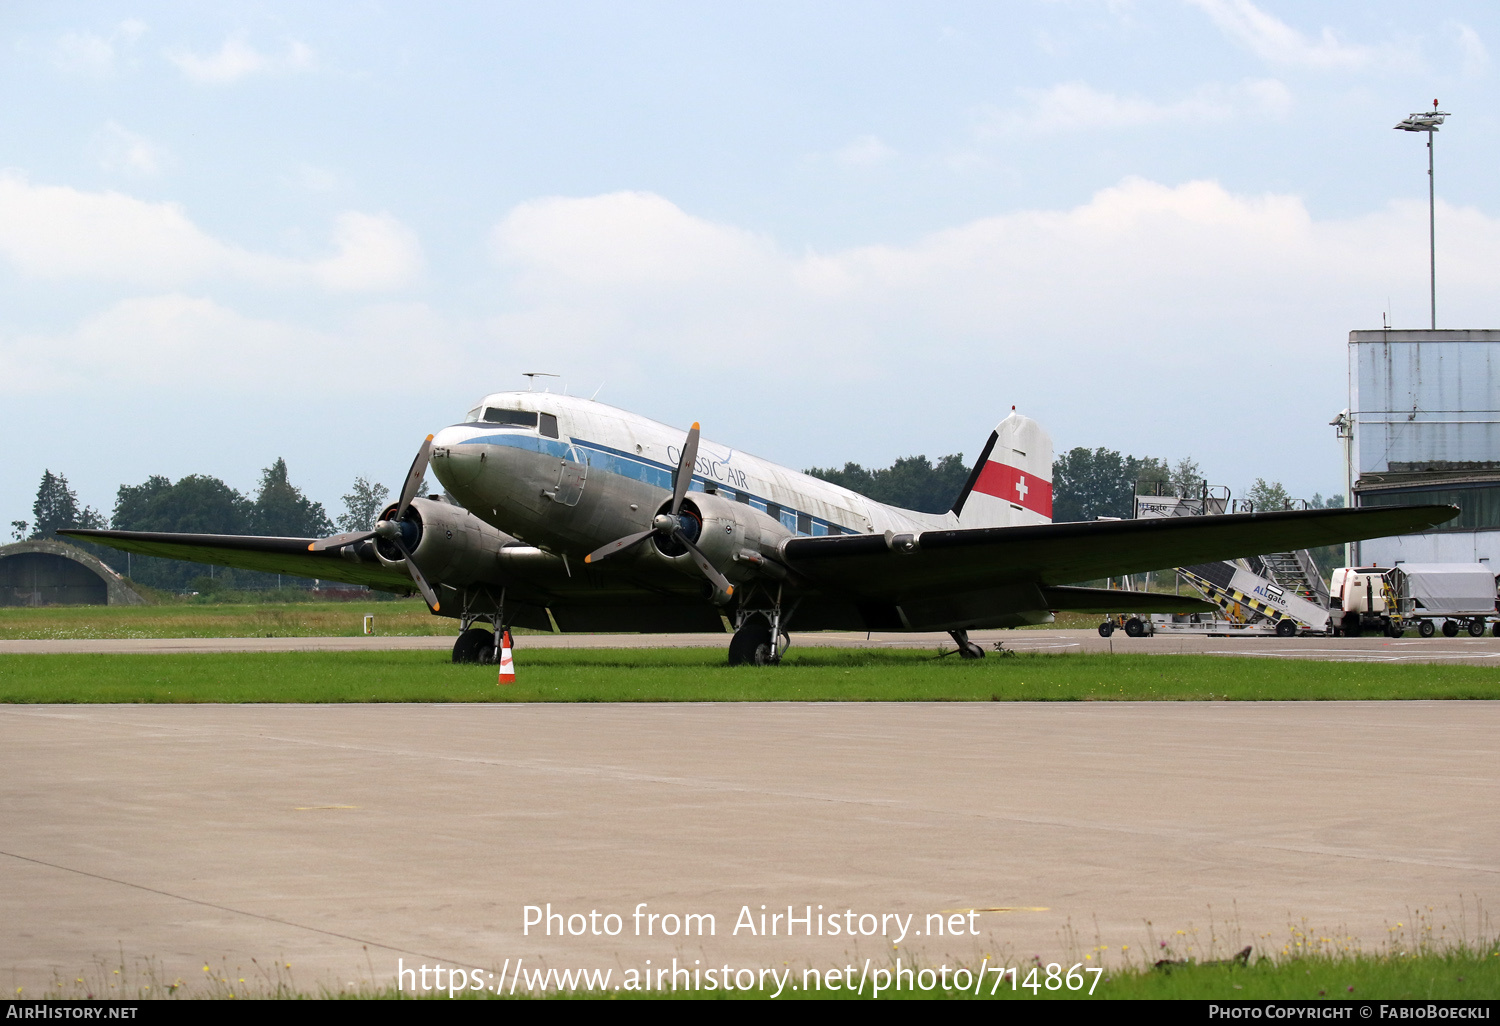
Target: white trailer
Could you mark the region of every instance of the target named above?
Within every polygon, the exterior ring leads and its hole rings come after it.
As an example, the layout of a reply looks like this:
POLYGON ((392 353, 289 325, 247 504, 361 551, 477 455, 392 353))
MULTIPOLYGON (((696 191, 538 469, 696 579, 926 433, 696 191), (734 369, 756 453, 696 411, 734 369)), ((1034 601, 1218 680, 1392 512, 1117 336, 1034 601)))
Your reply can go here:
POLYGON ((1500 636, 1500 619, 1497 619, 1496 576, 1486 565, 1477 563, 1402 564, 1393 568, 1390 574, 1401 619, 1408 624, 1415 622, 1420 636, 1431 637, 1441 628, 1446 637, 1455 637, 1465 628, 1472 637, 1480 637, 1491 622, 1496 636, 1500 636))

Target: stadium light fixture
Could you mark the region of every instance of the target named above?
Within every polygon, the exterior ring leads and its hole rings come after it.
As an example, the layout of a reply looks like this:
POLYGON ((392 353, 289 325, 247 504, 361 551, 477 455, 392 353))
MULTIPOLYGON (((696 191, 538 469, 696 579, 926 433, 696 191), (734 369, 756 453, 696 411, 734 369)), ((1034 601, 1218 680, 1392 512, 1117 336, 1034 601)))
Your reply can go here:
POLYGON ((1427 147, 1429 151, 1429 227, 1431 328, 1436 330, 1435 273, 1435 199, 1433 153, 1433 137, 1449 114, 1438 109, 1438 100, 1434 99, 1432 111, 1413 113, 1396 125, 1393 129, 1411 132, 1425 132, 1427 136, 1427 147))

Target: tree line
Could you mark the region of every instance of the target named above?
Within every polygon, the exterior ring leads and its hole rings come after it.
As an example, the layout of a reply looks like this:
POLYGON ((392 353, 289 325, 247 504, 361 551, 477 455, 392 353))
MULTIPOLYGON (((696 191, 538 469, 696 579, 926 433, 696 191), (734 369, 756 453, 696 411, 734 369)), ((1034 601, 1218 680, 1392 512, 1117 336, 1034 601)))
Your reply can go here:
MULTIPOLYGON (((1138 486, 1144 493, 1161 487, 1161 494, 1189 497, 1200 495, 1205 481, 1199 465, 1188 456, 1173 464, 1160 458, 1125 455, 1113 449, 1077 447, 1055 458, 1053 466, 1053 520, 1060 522, 1095 520, 1100 517, 1128 518, 1134 516, 1134 499, 1138 486)), ((812 467, 805 473, 850 489, 884 504, 931 513, 949 511, 967 480, 970 469, 961 452, 940 458, 934 465, 924 454, 898 459, 888 468, 867 469, 857 463, 847 462, 842 469, 812 467)), ((1296 503, 1283 484, 1258 478, 1243 497, 1257 510, 1291 509, 1296 503)), ((1343 506, 1343 496, 1315 496, 1307 502, 1311 508, 1343 506)))
MULTIPOLYGON (((110 518, 79 502, 65 475, 44 471, 32 510, 33 520, 11 522, 13 539, 51 539, 58 529, 81 528, 158 532, 313 537, 371 528, 390 495, 384 486, 359 477, 343 499, 345 510, 336 520, 331 520, 322 504, 308 498, 290 480, 285 460, 280 457, 262 471, 260 484, 253 495, 245 495, 212 475, 187 475, 174 482, 164 475, 152 475, 139 485, 120 485, 110 518)), ((279 585, 306 586, 305 581, 249 571, 209 568, 182 561, 127 554, 74 540, 138 583, 173 592, 265 588, 279 585)))

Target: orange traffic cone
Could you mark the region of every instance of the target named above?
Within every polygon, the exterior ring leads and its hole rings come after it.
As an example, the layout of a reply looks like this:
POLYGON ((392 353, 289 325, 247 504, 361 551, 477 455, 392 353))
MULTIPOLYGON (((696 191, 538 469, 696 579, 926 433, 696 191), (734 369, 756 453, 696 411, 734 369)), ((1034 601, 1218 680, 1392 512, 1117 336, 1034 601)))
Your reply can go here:
POLYGON ((507 628, 503 633, 500 657, 498 681, 499 685, 515 683, 515 677, 510 634, 507 628))

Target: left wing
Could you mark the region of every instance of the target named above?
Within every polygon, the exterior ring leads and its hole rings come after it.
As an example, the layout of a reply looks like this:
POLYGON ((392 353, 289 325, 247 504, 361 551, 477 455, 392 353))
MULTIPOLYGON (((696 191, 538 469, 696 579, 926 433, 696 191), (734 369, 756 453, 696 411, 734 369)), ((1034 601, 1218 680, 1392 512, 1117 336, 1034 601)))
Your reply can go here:
POLYGON ((849 593, 864 598, 891 602, 1008 586, 1029 586, 1054 592, 1071 583, 1165 568, 1421 531, 1458 516, 1459 508, 1446 505, 1294 511, 1191 517, 1061 523, 1032 526, 930 531, 911 535, 862 535, 790 538, 781 545, 785 564, 819 590, 849 593))

